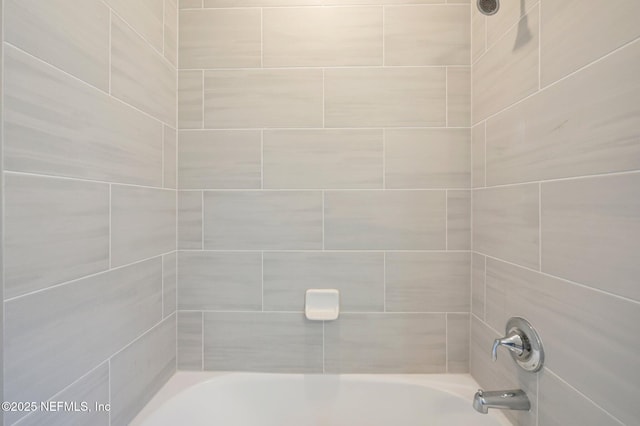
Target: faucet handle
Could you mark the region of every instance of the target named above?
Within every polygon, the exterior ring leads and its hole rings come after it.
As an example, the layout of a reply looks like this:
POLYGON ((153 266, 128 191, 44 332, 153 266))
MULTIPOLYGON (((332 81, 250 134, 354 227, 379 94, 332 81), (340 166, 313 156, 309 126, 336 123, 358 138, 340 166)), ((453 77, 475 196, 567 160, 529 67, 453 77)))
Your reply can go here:
POLYGON ((497 351, 500 346, 504 346, 517 355, 521 355, 524 353, 525 347, 523 339, 521 335, 515 331, 513 331, 507 336, 499 339, 495 339, 492 350, 492 358, 494 362, 497 360, 497 351))

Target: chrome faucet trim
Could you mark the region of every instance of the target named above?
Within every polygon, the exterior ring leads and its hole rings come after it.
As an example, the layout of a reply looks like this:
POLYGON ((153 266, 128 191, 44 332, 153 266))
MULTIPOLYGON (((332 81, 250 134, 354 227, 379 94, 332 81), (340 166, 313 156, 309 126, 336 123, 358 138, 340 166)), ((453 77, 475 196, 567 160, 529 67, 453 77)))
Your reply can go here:
POLYGON ((477 411, 483 414, 487 414, 489 408, 515 410, 522 411, 526 411, 530 410, 531 406, 530 402, 525 392, 519 389, 515 390, 493 391, 484 391, 480 388, 476 394, 475 394, 473 402, 473 408, 477 411))

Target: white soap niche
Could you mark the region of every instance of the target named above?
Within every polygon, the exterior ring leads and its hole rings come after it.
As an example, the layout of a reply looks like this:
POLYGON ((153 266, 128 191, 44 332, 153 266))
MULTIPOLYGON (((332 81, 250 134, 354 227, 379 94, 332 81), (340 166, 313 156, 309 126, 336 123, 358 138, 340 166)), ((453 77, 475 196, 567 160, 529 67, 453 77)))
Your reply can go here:
POLYGON ((305 314, 307 319, 318 321, 327 321, 336 320, 339 315, 339 291, 336 289, 307 289, 305 297, 305 314))

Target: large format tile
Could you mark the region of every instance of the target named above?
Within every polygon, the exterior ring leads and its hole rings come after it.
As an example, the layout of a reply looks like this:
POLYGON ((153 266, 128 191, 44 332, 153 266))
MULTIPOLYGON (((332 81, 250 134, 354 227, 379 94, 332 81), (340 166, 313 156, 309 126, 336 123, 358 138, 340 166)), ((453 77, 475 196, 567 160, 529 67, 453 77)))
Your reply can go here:
POLYGON ((104 0, 106 4, 113 8, 118 15, 130 26, 143 36, 146 42, 153 46, 157 51, 162 52, 163 48, 163 0, 139 0, 135 1, 125 0, 104 0))
POLYGON ((4 136, 5 170, 9 170, 158 186, 162 184, 162 125, 151 118, 91 87, 9 46, 5 46, 4 90, 4 136))
POLYGON ((473 250, 532 268, 539 268, 539 223, 539 184, 529 184, 514 186, 473 190, 473 250))
POLYGON ((188 251, 179 253, 178 267, 179 273, 178 310, 185 310, 245 311, 262 310, 262 257, 260 252, 238 253, 201 252, 188 251))
POLYGON ((261 188, 261 132, 257 130, 237 130, 233 131, 215 130, 205 130, 199 131, 192 130, 180 132, 179 161, 179 180, 181 189, 220 189, 261 188))
POLYGON ((485 315, 485 267, 486 257, 475 252, 472 254, 471 285, 471 290, 472 294, 471 303, 471 312, 480 319, 484 321, 485 315))
POLYGON ((203 351, 202 340, 203 312, 183 312, 179 311, 177 315, 177 370, 192 370, 199 371, 203 369, 202 362, 203 351))
POLYGON ((263 166, 264 188, 336 189, 382 188, 383 141, 382 130, 273 130, 264 132, 263 166))
POLYGON ((551 274, 640 301, 640 287, 638 283, 640 264, 634 253, 640 252, 640 173, 633 174, 543 183, 541 200, 542 204, 542 270, 551 274))
POLYGON ((178 227, 178 249, 203 249, 203 244, 202 224, 203 218, 203 194, 199 191, 178 191, 178 209, 177 213, 178 227))
POLYGON ((393 312, 468 312, 470 297, 470 254, 454 252, 432 252, 422 253, 400 252, 390 252, 386 254, 385 277, 386 310, 393 312))
POLYGON ((471 250, 471 207, 472 195, 471 190, 447 190, 447 237, 446 246, 447 250, 471 250))
POLYGON ((323 324, 319 322, 312 322, 305 320, 303 315, 298 313, 220 313, 204 312, 204 370, 231 371, 249 371, 303 373, 321 373, 323 368, 323 324))
POLYGON ((261 67, 261 10, 256 8, 252 9, 226 9, 222 10, 208 9, 180 11, 179 59, 181 68, 192 69, 233 68, 261 67))
POLYGON ((112 408, 110 415, 111 419, 111 425, 127 425, 176 371, 176 315, 172 315, 113 357, 110 361, 111 374, 110 381, 111 402, 112 408))
POLYGON ((472 63, 474 63, 486 52, 487 42, 486 38, 487 28, 487 17, 479 12, 478 7, 472 7, 471 34, 471 47, 472 63))
POLYGON ((384 19, 384 53, 385 65, 468 65, 470 61, 470 10, 468 6, 448 5, 435 5, 418 6, 386 7, 384 19))
POLYGON ((600 406, 617 417, 625 424, 633 424, 640 415, 640 406, 636 403, 640 378, 640 359, 634 350, 636 329, 640 319, 640 304, 535 272, 494 260, 487 259, 487 322, 496 328, 502 328, 510 316, 517 315, 525 317, 536 327, 545 346, 546 366, 600 406))
POLYGON ((382 6, 372 7, 298 8, 273 8, 264 10, 263 18, 264 66, 347 66, 382 65, 382 6))
POLYGON ((177 167, 177 131, 165 125, 164 127, 163 146, 163 188, 169 188, 176 189, 177 167))
POLYGON ((111 356, 161 319, 162 311, 162 261, 158 258, 104 273, 13 300, 5 304, 5 399, 11 401, 44 401, 111 356))
POLYGON ((416 68, 337 68, 325 70, 325 127, 441 127, 446 125, 446 72, 444 67, 416 68))
POLYGON ((493 45, 483 57, 475 64, 472 77, 473 97, 472 104, 473 116, 473 123, 477 123, 516 102, 537 91, 539 84, 539 7, 537 6, 526 15, 502 38, 493 45))
POLYGON ((76 382, 52 398, 52 401, 58 401, 75 402, 80 409, 80 403, 85 402, 91 411, 37 411, 29 415, 20 421, 19 426, 57 426, 82 425, 109 426, 109 412, 105 410, 96 410, 96 403, 104 407, 109 403, 109 363, 105 362, 81 378, 76 382))
POLYGON ((472 128, 471 132, 472 170, 472 188, 479 188, 485 186, 486 166, 486 155, 485 132, 485 128, 486 122, 482 122, 472 128))
POLYGON ((218 192, 213 191, 204 193, 204 249, 243 249, 247 250, 292 249, 322 249, 322 196, 320 192, 284 191, 262 192, 258 191, 218 192))
POLYGON ((198 8, 196 9, 202 8, 203 4, 203 0, 179 0, 179 9, 183 9, 198 8))
POLYGON ((461 374, 469 372, 469 355, 470 333, 470 314, 466 313, 448 313, 446 317, 447 319, 446 329, 447 335, 447 373, 461 374))
POLYGON ((470 171, 470 133, 468 129, 390 129, 385 131, 385 184, 387 188, 469 188, 471 176, 470 171))
POLYGON ((547 85, 635 39, 640 36, 640 29, 635 18, 640 15, 640 3, 633 1, 621 1, 604 8, 602 3, 596 0, 545 0, 542 9, 541 70, 542 86, 547 85), (593 37, 593 28, 607 29, 598 32, 598 37, 593 37))
POLYGON ((163 318, 168 317, 176 311, 177 303, 177 256, 176 252, 162 256, 163 268, 163 318))
POLYGON ((5 223, 4 258, 5 298, 15 297, 33 291, 108 269, 109 265, 109 185, 27 175, 5 174, 5 223))
POLYGON ((447 126, 452 127, 469 127, 471 124, 471 67, 447 67, 447 126))
POLYGON ((387 313, 357 314, 341 314, 339 321, 325 323, 325 372, 330 373, 434 373, 445 372, 446 367, 445 340, 445 314, 409 314, 387 313))
POLYGON ((277 6, 287 6, 310 5, 320 5, 323 0, 202 0, 205 8, 216 8, 239 7, 266 6, 264 7, 277 6))
POLYGON ((109 10, 100 0, 90 0, 79 2, 72 0, 56 0, 44 2, 33 0, 10 0, 5 3, 5 41, 105 91, 109 89, 109 10))
POLYGON ((613 418, 599 407, 572 388, 549 370, 545 369, 539 376, 539 424, 543 426, 565 426, 571 424, 577 424, 581 426, 622 426, 618 420, 613 418))
POLYGON ((640 104, 637 100, 640 95, 640 42, 635 42, 601 61, 573 75, 493 118, 487 122, 487 181, 489 185, 539 180, 640 169, 640 104))
POLYGON ((164 45, 163 49, 164 57, 176 67, 177 65, 178 48, 177 44, 178 40, 178 6, 177 4, 179 0, 164 0, 164 45))
POLYGON ((500 2, 500 8, 498 13, 486 19, 486 34, 488 47, 491 48, 506 32, 510 30, 513 25, 517 24, 524 15, 540 2, 539 0, 522 0, 518 1, 506 1, 500 2))
POLYGON ((116 266, 125 264, 176 250, 176 198, 175 191, 158 189, 113 185, 111 191, 111 266, 116 266))
POLYGON ((228 128, 321 127, 323 122, 323 71, 304 69, 279 69, 277 70, 233 70, 205 71, 204 104, 204 119, 206 128, 228 128))
POLYGON ((445 191, 329 191, 325 193, 324 213, 325 246, 328 249, 445 249, 445 191))
POLYGON ((293 252, 264 253, 264 311, 304 311, 305 291, 309 288, 334 288, 340 290, 340 309, 344 312, 361 311, 370 312, 384 310, 384 271, 383 253, 333 252, 315 252, 311 253, 293 252))
POLYGON ((178 101, 178 125, 179 129, 199 129, 203 127, 203 83, 204 79, 203 75, 204 71, 196 70, 178 70, 178 89, 177 93, 178 101))
POLYGON ((137 34, 119 18, 113 16, 111 31, 111 91, 112 95, 128 103, 153 116, 159 120, 174 127, 176 123, 176 71, 166 61, 161 54, 153 49, 137 34))

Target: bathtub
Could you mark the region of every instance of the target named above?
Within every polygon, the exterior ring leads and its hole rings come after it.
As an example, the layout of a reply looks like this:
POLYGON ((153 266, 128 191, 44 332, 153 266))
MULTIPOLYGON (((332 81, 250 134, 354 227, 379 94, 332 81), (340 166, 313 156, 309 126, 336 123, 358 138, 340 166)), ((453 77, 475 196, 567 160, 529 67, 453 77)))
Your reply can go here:
POLYGON ((246 426, 466 426, 505 426, 510 424, 499 411, 484 415, 474 411, 471 404, 477 385, 469 375, 308 375, 296 374, 177 372, 146 406, 131 424, 137 426, 197 426, 201 425, 246 426))

